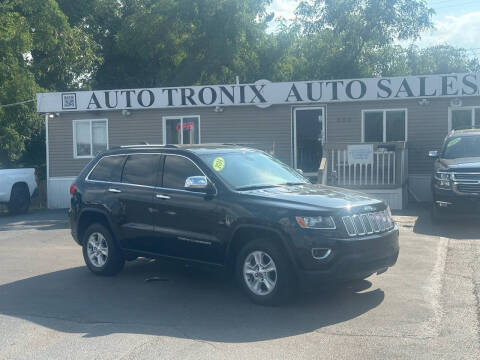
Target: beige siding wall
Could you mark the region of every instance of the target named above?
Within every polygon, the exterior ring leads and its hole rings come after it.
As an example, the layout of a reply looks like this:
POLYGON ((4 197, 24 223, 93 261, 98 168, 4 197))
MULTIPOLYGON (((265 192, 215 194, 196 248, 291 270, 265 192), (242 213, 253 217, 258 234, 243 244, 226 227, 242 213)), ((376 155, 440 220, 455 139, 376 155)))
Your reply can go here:
MULTIPOLYGON (((249 106, 225 107, 223 113, 215 113, 212 108, 154 110, 133 110, 131 116, 122 116, 121 111, 77 113, 65 113, 49 121, 50 177, 63 177, 76 176, 87 163, 89 159, 73 159, 73 138, 72 119, 106 118, 109 120, 109 138, 110 148, 126 144, 135 144, 145 141, 152 143, 162 143, 162 116, 199 115, 201 119, 201 139, 202 143, 215 142, 249 143, 268 148, 274 148, 276 156, 290 165, 291 159, 291 105, 276 105, 265 109, 249 106)), ((408 108, 408 128, 409 174, 429 174, 432 168, 432 162, 426 155, 429 150, 440 148, 442 142, 448 131, 448 109, 451 99, 438 99, 430 99, 430 105, 420 106, 417 100, 375 101, 328 104, 326 108, 327 122, 327 142, 346 142, 357 143, 361 141, 361 110, 401 108, 408 108)), ((480 98, 462 98, 464 106, 480 105, 480 98)))
POLYGON ((241 107, 226 107, 222 113, 217 113, 211 108, 207 108, 164 110, 152 110, 132 111, 131 116, 122 116, 121 111, 78 113, 66 113, 49 120, 50 177, 61 177, 76 176, 90 159, 73 159, 73 129, 72 120, 108 118, 109 148, 129 144, 137 144, 145 141, 155 145, 163 143, 162 124, 162 116, 200 115, 201 143, 217 142, 258 144, 262 148, 275 150, 276 156, 285 162, 290 163, 291 135, 290 106, 272 106, 265 110, 254 106, 243 106, 241 107))
MULTIPOLYGON (((444 138, 448 132, 448 110, 451 99, 447 98, 429 99, 431 104, 423 106, 419 105, 418 100, 376 101, 328 104, 327 109, 327 142, 349 142, 356 143, 361 142, 361 126, 362 110, 387 109, 395 109, 406 108, 408 112, 408 134, 409 174, 430 174, 432 167, 432 161, 427 156, 428 150, 435 150, 440 148, 444 138)), ((480 106, 480 98, 462 98, 463 106, 480 106)))

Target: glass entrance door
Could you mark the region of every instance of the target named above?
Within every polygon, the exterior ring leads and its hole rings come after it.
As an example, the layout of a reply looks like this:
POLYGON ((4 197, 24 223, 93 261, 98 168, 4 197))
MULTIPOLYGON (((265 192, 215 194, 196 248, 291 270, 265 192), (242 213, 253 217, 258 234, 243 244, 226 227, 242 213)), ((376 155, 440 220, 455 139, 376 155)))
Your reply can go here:
POLYGON ((325 107, 300 107, 294 109, 293 118, 293 131, 294 129, 293 140, 294 164, 295 168, 300 169, 305 173, 317 173, 323 153, 323 146, 325 139, 325 107))

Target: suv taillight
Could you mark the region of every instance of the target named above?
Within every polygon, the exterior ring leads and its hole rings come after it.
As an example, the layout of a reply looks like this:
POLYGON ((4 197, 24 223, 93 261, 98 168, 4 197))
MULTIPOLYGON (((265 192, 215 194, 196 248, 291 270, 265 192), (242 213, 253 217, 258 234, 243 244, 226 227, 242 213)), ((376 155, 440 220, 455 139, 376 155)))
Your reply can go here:
POLYGON ((38 176, 38 172, 37 169, 35 169, 34 174, 34 178, 37 185, 39 184, 38 176))
POLYGON ((70 191, 69 189, 70 195, 74 195, 75 191, 76 193, 77 188, 75 184, 72 184, 70 187, 70 191))

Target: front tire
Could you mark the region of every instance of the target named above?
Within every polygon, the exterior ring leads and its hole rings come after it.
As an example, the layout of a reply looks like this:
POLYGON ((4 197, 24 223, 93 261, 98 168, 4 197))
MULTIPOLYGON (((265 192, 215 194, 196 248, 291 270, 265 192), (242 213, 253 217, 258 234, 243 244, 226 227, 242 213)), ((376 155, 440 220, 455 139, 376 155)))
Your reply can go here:
POLYGON ((287 302, 292 299, 294 292, 294 278, 289 260, 281 249, 268 239, 258 239, 247 243, 240 251, 237 257, 236 270, 236 277, 239 284, 246 295, 255 303, 262 305, 278 305, 287 302))
POLYGON ((104 276, 112 276, 118 274, 123 268, 125 261, 121 252, 117 246, 109 229, 103 225, 97 223, 89 226, 85 232, 83 240, 83 255, 86 265, 94 274, 104 276))
POLYGON ((27 213, 30 205, 30 193, 28 187, 24 184, 15 184, 12 189, 9 203, 8 204, 8 210, 11 215, 16 215, 23 214, 27 213))

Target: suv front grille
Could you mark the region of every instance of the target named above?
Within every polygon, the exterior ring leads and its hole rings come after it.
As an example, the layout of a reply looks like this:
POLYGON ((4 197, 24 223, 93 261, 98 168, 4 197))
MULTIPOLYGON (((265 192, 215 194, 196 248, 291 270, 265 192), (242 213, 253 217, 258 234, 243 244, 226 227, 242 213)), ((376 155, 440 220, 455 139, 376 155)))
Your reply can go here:
POLYGON ((471 193, 475 194, 480 193, 480 184, 458 184, 457 187, 457 191, 463 193, 471 193))
POLYGON ((466 180, 473 181, 475 180, 480 181, 480 173, 454 173, 454 179, 457 180, 466 180))
POLYGON ((371 235, 369 234, 379 233, 390 230, 394 227, 393 221, 388 214, 386 210, 383 211, 370 213, 358 214, 347 216, 342 217, 343 222, 347 231, 348 235, 352 237, 354 236, 371 235))
POLYGON ((480 172, 454 172, 452 178, 454 182, 454 190, 459 193, 468 194, 480 194, 480 172))

